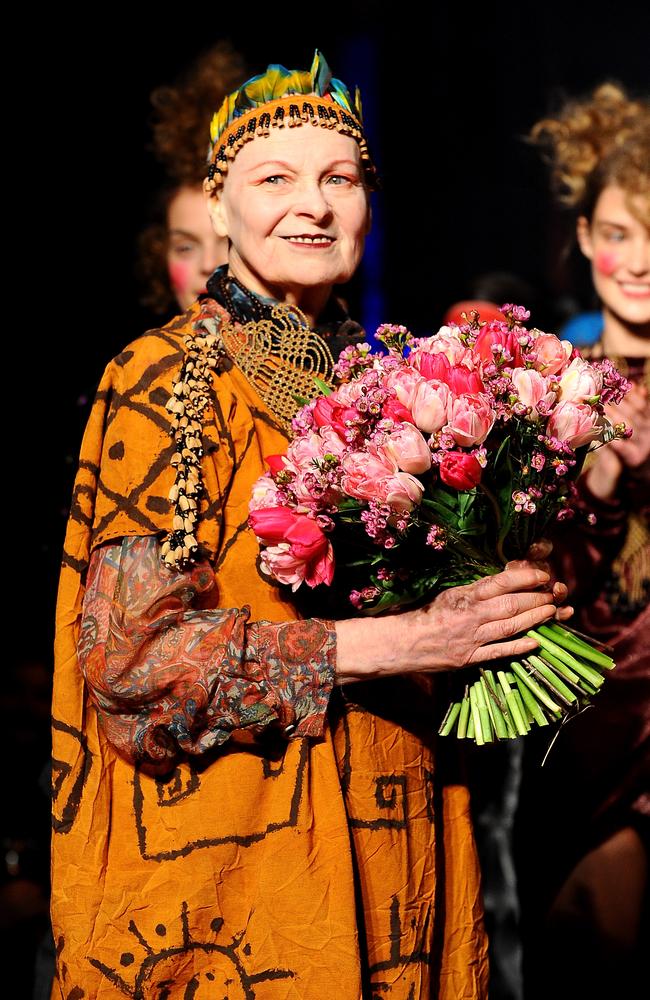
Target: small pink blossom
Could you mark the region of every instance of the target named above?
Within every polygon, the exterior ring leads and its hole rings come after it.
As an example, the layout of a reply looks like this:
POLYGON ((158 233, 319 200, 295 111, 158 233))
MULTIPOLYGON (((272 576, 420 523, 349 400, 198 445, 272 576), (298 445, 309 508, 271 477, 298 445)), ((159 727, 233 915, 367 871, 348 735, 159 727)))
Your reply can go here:
POLYGON ((596 368, 603 374, 603 387, 601 395, 601 402, 618 404, 631 389, 632 383, 621 374, 610 359, 606 358, 593 363, 596 368))
POLYGON ((430 528, 426 537, 426 544, 428 545, 436 551, 440 551, 444 549, 446 545, 446 533, 442 527, 434 524, 430 528))

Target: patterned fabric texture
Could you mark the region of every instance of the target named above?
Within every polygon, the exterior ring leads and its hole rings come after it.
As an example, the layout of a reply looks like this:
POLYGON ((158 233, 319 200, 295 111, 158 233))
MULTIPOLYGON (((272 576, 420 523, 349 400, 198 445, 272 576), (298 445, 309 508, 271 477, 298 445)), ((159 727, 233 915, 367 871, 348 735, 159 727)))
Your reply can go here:
MULTIPOLYGON (((106 368, 85 435, 65 546, 59 594, 53 722, 53 774, 52 915, 58 972, 52 995, 59 1000, 88 998, 273 1000, 378 998, 462 1000, 487 996, 487 971, 478 872, 465 788, 444 781, 435 751, 430 690, 407 677, 334 690, 321 737, 235 729, 224 744, 177 756, 166 774, 152 776, 117 751, 99 720, 76 657, 90 551, 125 538, 160 537, 172 527, 168 493, 174 479, 166 404, 183 358, 185 336, 206 318, 223 317, 224 309, 210 298, 194 304, 186 314, 134 342, 106 368)), ((283 450, 287 439, 240 372, 233 366, 215 377, 213 397, 204 417, 203 475, 206 489, 198 537, 214 576, 213 607, 223 609, 251 608, 251 621, 290 622, 300 617, 286 595, 256 572, 257 545, 246 523, 251 486, 264 469, 264 456, 283 450)))

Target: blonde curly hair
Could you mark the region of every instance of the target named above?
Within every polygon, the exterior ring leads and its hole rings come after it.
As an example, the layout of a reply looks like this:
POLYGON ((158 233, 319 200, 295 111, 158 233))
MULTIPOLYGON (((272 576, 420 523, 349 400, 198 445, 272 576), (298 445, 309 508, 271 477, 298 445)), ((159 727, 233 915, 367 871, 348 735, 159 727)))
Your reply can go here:
POLYGON ((569 101, 558 114, 544 118, 535 124, 529 135, 530 141, 543 149, 551 165, 552 186, 560 203, 591 219, 597 199, 606 186, 615 185, 623 189, 629 200, 641 196, 643 207, 639 212, 639 205, 629 205, 630 210, 646 224, 650 224, 650 101, 644 99, 632 100, 622 87, 612 82, 599 85, 587 99, 569 101))

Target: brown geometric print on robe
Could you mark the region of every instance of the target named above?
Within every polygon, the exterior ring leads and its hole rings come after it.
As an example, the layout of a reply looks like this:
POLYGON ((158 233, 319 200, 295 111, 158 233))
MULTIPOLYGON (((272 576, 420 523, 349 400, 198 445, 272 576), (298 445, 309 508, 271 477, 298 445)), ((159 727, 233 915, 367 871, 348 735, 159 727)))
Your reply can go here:
MULTIPOLYGON (((65 547, 58 602, 53 725, 53 927, 59 967, 52 997, 244 1000, 311 1000, 373 998, 465 1000, 487 996, 487 968, 477 866, 465 788, 440 782, 433 753, 432 708, 424 692, 408 679, 347 686, 345 699, 337 690, 331 701, 324 739, 235 738, 202 759, 182 760, 166 778, 151 778, 119 757, 105 739, 78 667, 76 653, 86 568, 92 547, 126 535, 162 534, 172 526, 167 495, 173 481, 167 403, 184 354, 183 340, 202 318, 228 316, 214 300, 205 299, 180 317, 134 342, 106 368, 85 434, 65 547)), ((235 366, 214 377, 213 405, 205 412, 203 473, 207 496, 198 539, 211 554, 221 607, 251 606, 253 619, 294 620, 299 616, 284 594, 256 571, 257 542, 246 526, 251 485, 265 471, 264 456, 285 450, 287 441, 263 403, 235 366)))

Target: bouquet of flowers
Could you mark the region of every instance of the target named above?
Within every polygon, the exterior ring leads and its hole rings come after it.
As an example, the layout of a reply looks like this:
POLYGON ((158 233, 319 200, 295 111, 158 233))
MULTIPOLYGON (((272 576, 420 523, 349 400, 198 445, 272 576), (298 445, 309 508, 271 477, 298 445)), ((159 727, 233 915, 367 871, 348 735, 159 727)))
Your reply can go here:
MULTIPOLYGON (((466 583, 500 570, 509 559, 524 558, 532 543, 544 536, 551 522, 575 516, 576 481, 588 450, 631 432, 608 421, 602 404, 619 401, 630 386, 608 359, 588 363, 567 341, 524 325, 530 314, 521 306, 503 305, 503 320, 482 323, 476 310, 464 315, 466 323, 441 328, 434 336, 416 339, 402 326, 384 325, 376 332, 388 352, 373 352, 367 343, 345 349, 336 366, 337 389, 318 382, 321 395, 301 407, 293 421, 294 438, 286 454, 267 457, 270 471, 255 484, 250 505, 250 523, 261 544, 261 571, 291 588, 334 585, 358 613, 371 614, 432 599, 443 588, 466 583)), ((546 725, 581 706, 602 684, 604 671, 615 666, 606 649, 567 627, 551 623, 534 629, 540 652, 493 670, 475 667, 453 673, 459 687, 440 728, 441 734, 473 739, 479 744, 526 734, 532 724, 546 725)))

